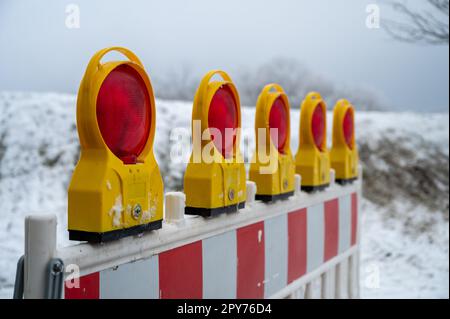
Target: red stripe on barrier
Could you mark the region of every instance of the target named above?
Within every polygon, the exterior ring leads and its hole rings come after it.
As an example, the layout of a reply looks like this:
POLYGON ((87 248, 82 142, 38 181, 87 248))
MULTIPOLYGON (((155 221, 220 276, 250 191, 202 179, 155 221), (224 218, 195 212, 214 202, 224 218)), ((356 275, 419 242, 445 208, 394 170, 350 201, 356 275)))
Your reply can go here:
POLYGON ((237 232, 237 299, 248 298, 264 298, 264 288, 265 262, 264 233, 264 222, 260 222, 245 227, 239 228, 237 232))
POLYGON ((332 258, 336 256, 338 252, 339 230, 339 204, 338 199, 334 199, 329 201, 325 202, 325 216, 324 220, 325 224, 324 261, 327 261, 332 258))
POLYGON ((65 299, 99 299, 100 295, 99 294, 99 273, 97 272, 87 275, 83 276, 79 278, 79 288, 74 287, 70 288, 74 283, 71 280, 70 282, 66 281, 64 287, 64 291, 65 299))
MULTIPOLYGON (((159 276, 160 298, 173 299, 198 299, 202 298, 202 288, 203 284, 202 267, 202 242, 198 241, 193 243, 164 252, 159 255, 159 276)), ((217 269, 217 275, 220 276, 220 269, 217 269)))
POLYGON ((358 202, 357 193, 353 193, 351 196, 351 246, 356 245, 357 239, 357 234, 358 214, 358 202))
POLYGON ((288 214, 288 283, 290 283, 297 279, 306 273, 307 263, 307 209, 305 208, 288 214))

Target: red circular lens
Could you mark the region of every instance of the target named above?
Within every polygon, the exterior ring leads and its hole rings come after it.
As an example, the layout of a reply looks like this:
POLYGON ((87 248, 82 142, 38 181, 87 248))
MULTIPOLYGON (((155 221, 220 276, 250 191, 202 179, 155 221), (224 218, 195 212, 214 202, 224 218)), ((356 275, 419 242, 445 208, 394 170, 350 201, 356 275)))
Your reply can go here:
POLYGON ((348 109, 345 114, 343 122, 343 131, 345 140, 349 148, 353 149, 353 143, 354 125, 353 112, 349 109, 348 109))
POLYGON ((151 107, 149 94, 145 82, 137 71, 129 65, 124 64, 117 67, 110 72, 103 82, 98 93, 96 111, 98 124, 103 138, 110 150, 126 164, 135 164, 139 155, 144 148, 149 135, 151 122, 151 107))
POLYGON ((233 92, 231 90, 228 86, 223 86, 216 91, 211 102, 208 115, 208 127, 217 129, 221 135, 221 142, 213 135, 212 137, 215 145, 221 152, 225 158, 232 156, 236 137, 231 130, 225 130, 228 129, 236 129, 238 124, 237 107, 233 92), (226 136, 227 133, 230 136, 226 136))
POLYGON ((271 138, 273 142, 277 140, 276 147, 280 153, 284 153, 284 148, 287 140, 288 132, 288 116, 287 112, 286 107, 282 98, 278 97, 273 104, 270 111, 269 120, 269 125, 270 129, 278 129, 276 130, 270 130, 271 138))
POLYGON ((316 147, 322 150, 325 136, 325 115, 321 104, 320 104, 318 105, 317 105, 313 113, 312 118, 312 132, 314 140, 316 147))

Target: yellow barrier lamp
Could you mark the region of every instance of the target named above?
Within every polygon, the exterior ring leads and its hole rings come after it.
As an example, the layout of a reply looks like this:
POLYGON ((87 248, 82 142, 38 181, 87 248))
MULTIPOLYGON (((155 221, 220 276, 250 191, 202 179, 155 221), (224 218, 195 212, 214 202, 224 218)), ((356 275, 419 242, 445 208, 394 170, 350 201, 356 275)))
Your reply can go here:
POLYGON ((94 55, 89 63, 80 86, 77 103, 77 124, 81 147, 81 156, 73 174, 68 193, 68 219, 69 239, 93 242, 108 241, 162 227, 163 184, 160 172, 153 153, 153 143, 155 132, 155 103, 150 80, 138 58, 130 51, 124 48, 114 47, 101 50, 94 55), (101 62, 102 57, 110 51, 118 51, 129 59, 125 61, 101 62))
POLYGON ((193 150, 184 177, 184 188, 186 196, 186 204, 185 213, 191 215, 212 216, 222 213, 234 212, 245 206, 246 194, 246 176, 245 169, 239 146, 241 119, 239 96, 237 90, 230 77, 225 72, 216 70, 207 73, 201 82, 194 99, 192 117, 193 150), (213 76, 220 76, 221 80, 213 80, 213 76))
POLYGON ((258 98, 256 108, 255 124, 256 150, 250 165, 249 178, 256 183, 257 187, 256 199, 268 202, 287 198, 294 194, 294 185, 295 167, 290 145, 290 106, 287 96, 281 86, 274 84, 270 84, 265 86, 258 98))
POLYGON ((354 108, 347 100, 343 99, 336 103, 333 114, 333 128, 332 147, 330 152, 331 166, 335 171, 336 182, 342 184, 350 183, 358 178, 358 163, 359 159, 357 147, 355 141, 354 116, 354 108))
POLYGON ((301 106, 300 125, 300 138, 298 151, 295 158, 296 162, 296 173, 300 174, 302 179, 301 185, 301 189, 305 191, 310 192, 324 189, 330 184, 330 162, 329 151, 327 150, 326 129, 326 105, 319 93, 312 92, 307 95, 301 106))

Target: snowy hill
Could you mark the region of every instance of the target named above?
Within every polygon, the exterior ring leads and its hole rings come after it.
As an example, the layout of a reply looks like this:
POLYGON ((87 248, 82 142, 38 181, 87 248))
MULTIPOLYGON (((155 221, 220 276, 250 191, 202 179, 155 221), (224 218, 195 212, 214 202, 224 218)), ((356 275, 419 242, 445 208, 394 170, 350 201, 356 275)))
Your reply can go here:
MULTIPOLYGON (((449 297, 449 240, 448 181, 449 129, 448 114, 381 113, 369 112, 359 112, 356 116, 357 139, 364 168, 364 194, 366 199, 363 203, 362 256, 361 283, 364 297, 449 297)), ((79 148, 75 122, 76 97, 72 95, 0 92, 0 214, 2 222, 0 226, 0 297, 7 298, 11 296, 17 258, 23 253, 24 227, 25 214, 54 212, 58 217, 58 241, 65 245, 69 244, 66 231, 66 194, 71 174, 79 154, 79 148)), ((168 160, 175 127, 190 130, 191 103, 157 100, 157 126, 155 150, 165 181, 166 190, 180 189, 185 165, 172 163, 168 160)), ((244 155, 251 156, 253 138, 254 108, 242 108, 242 125, 245 130, 242 144, 244 155)), ((296 151, 298 144, 299 111, 296 107, 291 113, 292 129, 292 150, 296 151)), ((331 127, 331 113, 327 124, 331 127)))

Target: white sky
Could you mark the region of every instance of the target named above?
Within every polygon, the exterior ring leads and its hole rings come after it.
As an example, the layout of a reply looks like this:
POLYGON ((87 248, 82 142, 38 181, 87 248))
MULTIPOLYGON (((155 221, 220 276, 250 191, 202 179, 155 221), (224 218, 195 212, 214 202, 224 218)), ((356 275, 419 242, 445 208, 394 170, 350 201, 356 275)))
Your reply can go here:
MULTIPOLYGON (((233 76, 241 67, 256 66, 277 57, 295 58, 324 77, 342 85, 368 87, 380 92, 390 107, 399 110, 449 111, 449 46, 432 47, 399 43, 390 39, 382 29, 367 29, 366 24, 366 5, 377 0, 279 0, 275 1, 253 0, 232 0, 222 1, 200 0, 157 0, 138 1, 74 0, 70 1, 54 0, 27 1, 23 0, 0 0, 0 90, 19 90, 76 92, 88 61, 94 52, 103 47, 117 45, 129 47, 141 58, 151 76, 158 77, 189 64, 198 77, 212 68, 223 68, 233 76), (66 4, 75 3, 80 7, 80 29, 68 29, 65 24, 66 4)), ((394 17, 382 6, 381 16, 394 17)), ((411 5, 421 5, 422 0, 408 0, 411 5)))

